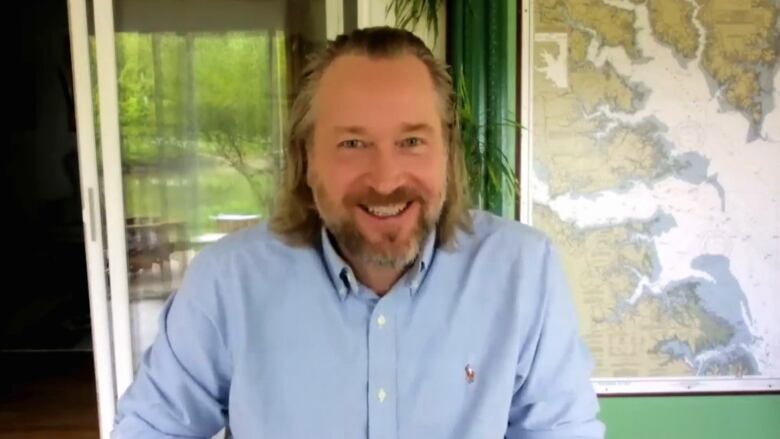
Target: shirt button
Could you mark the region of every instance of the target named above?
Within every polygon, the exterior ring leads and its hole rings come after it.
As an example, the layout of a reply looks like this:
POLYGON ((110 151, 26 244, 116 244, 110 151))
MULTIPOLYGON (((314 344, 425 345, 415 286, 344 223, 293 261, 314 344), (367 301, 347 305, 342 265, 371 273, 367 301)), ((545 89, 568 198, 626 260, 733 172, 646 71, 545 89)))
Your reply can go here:
POLYGON ((386 391, 382 388, 380 388, 377 395, 380 402, 380 403, 384 401, 386 399, 387 395, 386 391))
POLYGON ((387 322, 387 321, 384 315, 379 315, 377 319, 377 323, 380 328, 384 326, 387 322))

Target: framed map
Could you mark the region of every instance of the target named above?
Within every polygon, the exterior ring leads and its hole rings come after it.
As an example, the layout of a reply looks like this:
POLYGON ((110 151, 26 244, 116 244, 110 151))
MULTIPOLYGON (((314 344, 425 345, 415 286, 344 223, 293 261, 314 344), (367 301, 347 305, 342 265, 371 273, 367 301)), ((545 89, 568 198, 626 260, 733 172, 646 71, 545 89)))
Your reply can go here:
POLYGON ((560 252, 574 294, 583 333, 595 359, 594 384, 599 393, 753 392, 780 390, 780 43, 780 2, 753 0, 527 0, 522 2, 521 89, 521 165, 521 219, 549 234, 560 252))

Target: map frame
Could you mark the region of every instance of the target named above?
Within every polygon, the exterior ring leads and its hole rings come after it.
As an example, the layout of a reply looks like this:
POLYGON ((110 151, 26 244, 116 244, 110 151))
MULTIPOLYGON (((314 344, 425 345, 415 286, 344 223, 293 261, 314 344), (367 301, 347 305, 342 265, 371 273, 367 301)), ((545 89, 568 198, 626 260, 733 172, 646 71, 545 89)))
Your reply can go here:
MULTIPOLYGON (((780 376, 674 376, 654 377, 638 376, 634 377, 609 376, 605 377, 592 377, 591 382, 598 395, 662 395, 685 394, 735 394, 780 393, 780 376)), ((533 71, 534 50, 533 17, 533 6, 537 0, 520 0, 520 19, 518 33, 519 46, 518 57, 520 65, 518 71, 518 110, 520 122, 523 129, 519 130, 519 146, 517 165, 517 174, 519 183, 518 204, 519 221, 525 224, 533 226, 532 168, 533 164, 533 138, 532 133, 534 109, 532 103, 534 90, 533 71)), ((777 330, 780 331, 780 317, 777 330)))

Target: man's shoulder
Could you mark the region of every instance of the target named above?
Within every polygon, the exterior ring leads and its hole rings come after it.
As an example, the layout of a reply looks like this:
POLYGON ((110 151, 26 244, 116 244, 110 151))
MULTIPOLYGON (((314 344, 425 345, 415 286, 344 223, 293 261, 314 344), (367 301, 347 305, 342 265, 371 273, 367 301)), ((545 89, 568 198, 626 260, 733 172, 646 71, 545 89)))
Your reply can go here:
POLYGON ((288 264, 293 259, 312 256, 313 248, 304 246, 297 247, 288 244, 281 237, 270 230, 265 221, 255 226, 228 234, 214 243, 204 247, 198 255, 198 258, 224 263, 245 261, 251 264, 257 262, 259 266, 267 266, 277 261, 288 264))
POLYGON ((463 233, 457 240, 467 245, 475 245, 479 247, 490 246, 529 251, 543 251, 549 244, 549 239, 545 233, 533 227, 515 220, 502 217, 486 211, 478 210, 471 210, 471 215, 473 226, 473 234, 463 233))

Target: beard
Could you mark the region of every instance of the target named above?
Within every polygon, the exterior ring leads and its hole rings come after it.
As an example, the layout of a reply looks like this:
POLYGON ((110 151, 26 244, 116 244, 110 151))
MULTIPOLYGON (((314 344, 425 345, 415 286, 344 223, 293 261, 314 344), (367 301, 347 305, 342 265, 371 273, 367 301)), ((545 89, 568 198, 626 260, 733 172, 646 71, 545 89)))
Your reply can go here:
POLYGON ((347 213, 339 215, 339 208, 321 184, 316 183, 313 188, 314 198, 323 224, 333 236, 340 249, 356 262, 377 267, 391 269, 402 269, 412 264, 417 258, 425 241, 435 228, 439 220, 443 206, 443 196, 425 196, 422 192, 411 186, 403 186, 386 195, 380 194, 371 188, 347 193, 342 202, 342 211, 347 213), (402 230, 388 230, 381 233, 379 241, 371 241, 364 234, 350 213, 367 205, 391 205, 403 203, 419 203, 419 211, 412 231, 406 236, 402 236, 402 230), (429 200, 433 200, 433 205, 429 200))

